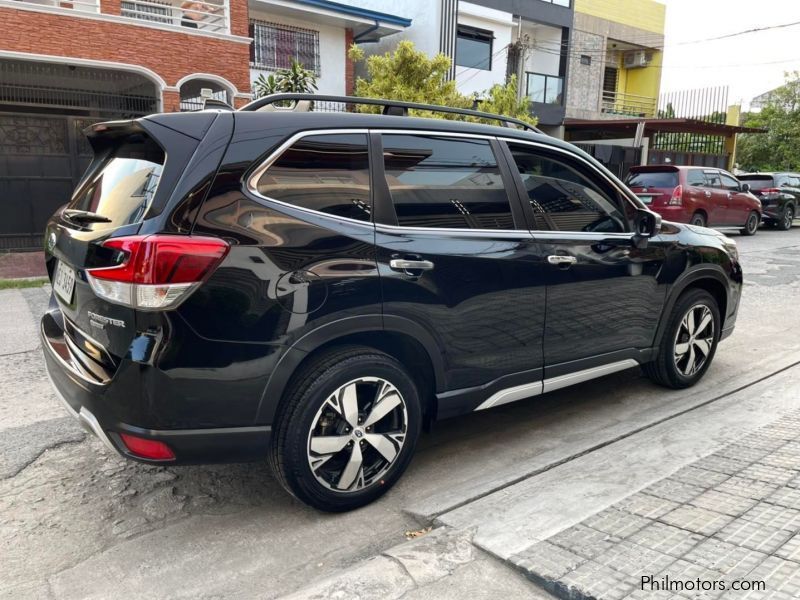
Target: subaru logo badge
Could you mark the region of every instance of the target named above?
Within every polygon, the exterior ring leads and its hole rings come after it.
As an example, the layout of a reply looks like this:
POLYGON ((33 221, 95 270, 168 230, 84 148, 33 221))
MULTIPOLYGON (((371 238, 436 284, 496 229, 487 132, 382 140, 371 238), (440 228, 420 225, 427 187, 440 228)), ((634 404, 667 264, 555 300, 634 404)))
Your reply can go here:
POLYGON ((47 237, 46 242, 46 248, 48 252, 52 252, 56 245, 57 238, 56 233, 51 231, 47 237))

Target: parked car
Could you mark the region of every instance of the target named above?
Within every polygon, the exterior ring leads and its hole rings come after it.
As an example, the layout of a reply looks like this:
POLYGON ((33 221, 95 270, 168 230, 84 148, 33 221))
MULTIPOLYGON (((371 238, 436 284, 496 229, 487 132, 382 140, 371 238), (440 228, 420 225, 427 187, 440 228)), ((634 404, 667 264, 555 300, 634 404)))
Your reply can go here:
POLYGON ((784 230, 790 229, 797 214, 797 209, 800 198, 800 174, 785 172, 780 173, 750 173, 739 176, 739 180, 748 184, 753 192, 760 198, 763 209, 763 223, 784 230))
MULTIPOLYGON (((40 327, 47 370, 66 407, 113 452, 146 463, 164 465, 267 459, 284 487, 307 504, 328 511, 350 510, 376 499, 396 482, 411 460, 421 429, 435 420, 480 411, 640 365, 655 382, 674 389, 692 386, 708 371, 719 342, 734 330, 743 279, 734 242, 716 231, 665 223, 596 160, 569 144, 532 131, 465 122, 373 114, 261 111, 275 101, 308 97, 282 94, 256 101, 242 110, 168 114, 94 125, 87 132, 96 156, 68 205, 53 216, 46 228, 46 261, 54 293, 40 327)), ((393 110, 420 106, 372 100, 393 110)), ((364 99, 338 98, 338 102, 365 103, 364 99)))
POLYGON ((632 167, 625 182, 648 207, 670 221, 720 229, 739 229, 743 235, 754 235, 758 230, 761 220, 762 207, 758 198, 750 192, 749 185, 742 184, 730 173, 721 169, 702 167, 665 165, 632 167))

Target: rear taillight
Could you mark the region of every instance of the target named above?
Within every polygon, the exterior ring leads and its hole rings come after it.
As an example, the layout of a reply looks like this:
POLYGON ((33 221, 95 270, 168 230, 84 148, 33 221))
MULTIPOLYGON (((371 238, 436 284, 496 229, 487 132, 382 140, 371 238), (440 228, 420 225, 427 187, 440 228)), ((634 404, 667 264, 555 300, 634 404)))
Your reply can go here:
POLYGON ((128 451, 132 454, 138 457, 154 460, 173 460, 175 456, 172 450, 164 443, 159 441, 139 437, 124 433, 120 433, 120 437, 128 451))
POLYGON ((780 188, 765 188, 760 190, 760 195, 766 199, 774 199, 780 196, 781 192, 780 188))
POLYGON ((683 190, 682 185, 677 185, 679 186, 675 187, 669 200, 667 205, 673 205, 678 206, 682 205, 682 200, 683 190))
POLYGON ((145 310, 156 310, 174 307, 183 300, 210 275, 225 257, 230 246, 219 238, 167 235, 132 236, 109 239, 102 244, 106 248, 117 250, 120 254, 119 264, 111 267, 86 269, 87 278, 94 292, 100 297, 111 302, 145 310))

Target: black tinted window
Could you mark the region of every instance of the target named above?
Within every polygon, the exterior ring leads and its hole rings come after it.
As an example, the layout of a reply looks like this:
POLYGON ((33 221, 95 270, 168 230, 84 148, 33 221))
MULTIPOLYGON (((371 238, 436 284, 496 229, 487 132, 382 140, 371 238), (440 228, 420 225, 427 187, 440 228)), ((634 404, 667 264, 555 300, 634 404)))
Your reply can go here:
POLYGON ((509 202, 494 154, 488 141, 480 139, 450 138, 437 136, 383 135, 383 143, 386 178, 399 223, 404 226, 450 228, 497 229, 513 229, 514 225, 509 202))
POLYGON ((633 172, 629 174, 627 184, 632 187, 675 188, 678 184, 678 174, 674 171, 644 171, 642 172, 633 172))
POLYGON ((312 135, 301 139, 279 157, 258 180, 257 189, 262 195, 297 206, 343 217, 364 221, 370 221, 371 206, 369 195, 369 169, 367 139, 365 134, 312 135))
POLYGON ((562 231, 611 232, 625 232, 625 218, 620 211, 612 191, 602 189, 585 175, 570 161, 543 154, 529 146, 508 144, 526 189, 529 201, 534 211, 537 229, 554 229, 562 231))
POLYGON ((492 54, 493 32, 466 26, 459 25, 457 29, 456 52, 456 65, 466 67, 487 70, 491 70, 492 66, 492 54))
POLYGON ((688 185, 701 187, 705 185, 706 183, 705 177, 702 171, 697 169, 689 169, 687 173, 686 177, 688 185))

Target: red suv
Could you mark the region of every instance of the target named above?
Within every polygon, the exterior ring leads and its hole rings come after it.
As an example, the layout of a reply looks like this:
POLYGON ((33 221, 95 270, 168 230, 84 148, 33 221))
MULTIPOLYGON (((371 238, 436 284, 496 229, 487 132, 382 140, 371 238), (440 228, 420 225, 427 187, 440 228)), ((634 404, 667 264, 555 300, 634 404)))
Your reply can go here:
POLYGON ((731 174, 721 169, 705 167, 664 165, 632 167, 625 182, 648 207, 670 221, 724 229, 739 229, 743 235, 754 235, 757 231, 762 217, 762 206, 760 200, 750 192, 749 184, 741 183, 731 174))

